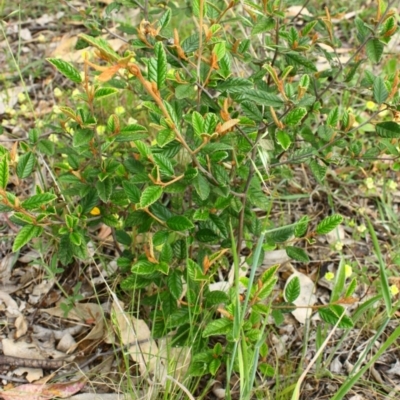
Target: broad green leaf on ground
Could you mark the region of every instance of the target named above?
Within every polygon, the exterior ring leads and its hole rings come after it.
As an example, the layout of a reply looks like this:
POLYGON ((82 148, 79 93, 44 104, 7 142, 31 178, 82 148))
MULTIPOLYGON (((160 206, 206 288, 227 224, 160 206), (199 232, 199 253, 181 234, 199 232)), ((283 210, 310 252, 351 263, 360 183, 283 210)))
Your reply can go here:
POLYGON ((299 297, 301 288, 300 287, 300 281, 297 275, 294 278, 290 280, 288 284, 285 287, 285 297, 287 302, 291 303, 293 302, 299 297))

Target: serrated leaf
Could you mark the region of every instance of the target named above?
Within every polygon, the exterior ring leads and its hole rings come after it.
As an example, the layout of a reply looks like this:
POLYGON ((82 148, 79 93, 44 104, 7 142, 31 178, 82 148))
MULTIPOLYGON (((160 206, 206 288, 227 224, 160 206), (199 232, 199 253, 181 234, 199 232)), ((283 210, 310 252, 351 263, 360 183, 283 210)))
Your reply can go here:
POLYGON ((134 204, 139 203, 140 199, 141 192, 139 188, 134 184, 128 181, 123 181, 122 185, 127 196, 130 201, 130 202, 134 204))
POLYGON ((43 194, 38 194, 34 195, 27 199, 22 202, 22 207, 27 210, 31 210, 37 208, 54 200, 58 197, 57 196, 51 193, 41 193, 43 194))
POLYGON ((254 35, 269 31, 270 30, 274 28, 275 24, 275 19, 271 17, 269 17, 261 16, 256 23, 253 28, 251 33, 254 35))
POLYGON ((219 91, 225 91, 229 93, 246 93, 247 90, 253 88, 253 84, 249 79, 237 77, 231 77, 233 78, 229 78, 221 83, 218 84, 216 89, 219 91))
POLYGON ((343 218, 342 216, 338 214, 334 214, 334 215, 326 217, 325 219, 320 222, 316 228, 316 233, 319 234, 326 234, 330 232, 343 222, 343 218))
POLYGON ((38 150, 43 153, 49 156, 55 155, 54 154, 55 150, 55 146, 53 142, 48 139, 41 139, 38 144, 38 150))
POLYGON ((191 84, 179 84, 175 89, 175 98, 179 100, 187 98, 191 99, 195 98, 196 92, 195 87, 191 84))
POLYGON ((397 123, 393 121, 385 121, 387 122, 383 122, 376 124, 376 131, 379 136, 385 138, 399 138, 400 136, 400 124, 397 123))
POLYGON ((168 277, 167 280, 168 289, 172 296, 177 300, 180 298, 183 290, 183 285, 181 276, 176 271, 172 271, 168 277))
POLYGON ((319 183, 322 183, 326 175, 327 169, 327 167, 319 164, 316 160, 311 160, 309 165, 312 172, 316 179, 319 183))
POLYGON ((214 290, 216 291, 211 291, 206 294, 205 296, 206 302, 208 306, 218 305, 224 303, 228 303, 229 299, 228 295, 224 292, 219 290, 214 290))
POLYGON ((388 98, 389 94, 389 93, 385 85, 385 83, 382 77, 378 76, 379 77, 376 77, 374 81, 373 92, 374 98, 376 102, 376 103, 381 104, 388 98))
POLYGON ((79 71, 74 68, 71 64, 63 60, 54 58, 47 58, 46 60, 50 63, 61 73, 66 77, 73 82, 77 83, 81 83, 82 81, 81 75, 80 75, 79 71))
POLYGON ((317 69, 316 64, 312 59, 304 57, 299 54, 295 52, 289 52, 285 54, 286 59, 289 65, 297 66, 302 66, 307 70, 315 72, 317 72, 317 69))
POLYGON ((200 136, 204 131, 204 119, 201 115, 201 114, 196 111, 193 111, 192 116, 192 125, 196 134, 196 135, 200 136))
POLYGON ((118 54, 116 53, 105 39, 101 37, 94 37, 84 34, 79 34, 78 36, 91 45, 95 47, 110 61, 118 61, 120 58, 118 54))
POLYGON ((295 237, 301 237, 305 235, 307 231, 309 221, 309 217, 306 215, 307 216, 303 216, 298 222, 295 227, 294 233, 295 237))
POLYGON ((368 58, 371 62, 376 64, 380 62, 383 52, 384 48, 384 44, 378 39, 377 38, 373 38, 368 41, 366 45, 366 53, 368 58))
POLYGON ((157 42, 154 47, 154 51, 157 61, 157 69, 156 73, 157 77, 156 81, 157 83, 157 88, 160 90, 164 85, 166 79, 167 73, 167 59, 165 51, 162 42, 157 42))
POLYGON ((254 101, 257 104, 269 107, 271 106, 274 107, 279 107, 283 106, 284 102, 278 95, 259 90, 252 89, 244 92, 243 91, 243 95, 245 99, 254 101))
POLYGON ((35 165, 36 159, 33 153, 32 152, 28 152, 24 154, 19 158, 16 170, 18 177, 22 179, 27 178, 32 172, 35 165))
POLYGON ((210 186, 207 180, 203 175, 199 173, 195 179, 193 180, 193 184, 197 193, 201 199, 201 200, 205 200, 209 197, 210 191, 210 186))
POLYGON ((113 184, 111 178, 107 178, 102 181, 98 181, 95 186, 99 197, 103 202, 108 202, 112 193, 113 189, 113 184))
POLYGON ((12 251, 16 252, 30 241, 32 238, 37 237, 41 235, 43 231, 43 228, 39 226, 31 225, 27 225, 23 227, 20 230, 14 240, 12 251))
POLYGON ((95 91, 94 96, 95 99, 101 99, 118 93, 119 91, 118 89, 109 87, 101 87, 103 88, 99 88, 95 91))
POLYGON ((180 124, 180 122, 178 118, 174 108, 166 101, 164 101, 164 105, 170 117, 176 128, 179 128, 180 124))
POLYGON ((142 275, 146 275, 154 273, 157 269, 157 264, 151 262, 147 260, 138 260, 133 266, 132 264, 131 272, 135 274, 142 275))
MULTIPOLYGON (((303 262, 308 263, 310 260, 307 254, 303 248, 296 247, 292 246, 287 246, 285 249, 288 256, 294 260, 303 262)), ((290 301, 292 300, 287 300, 290 301)))
POLYGON ((94 135, 94 131, 91 129, 77 129, 73 137, 73 147, 80 147, 86 145, 93 139, 94 135))
POLYGON ((167 176, 173 176, 174 174, 174 170, 171 162, 168 158, 161 154, 155 154, 154 153, 153 158, 156 164, 159 168, 161 173, 167 176))
POLYGON ((257 122, 258 122, 262 121, 263 117, 263 116, 261 112, 257 106, 252 102, 248 101, 244 101, 241 103, 241 107, 245 115, 249 118, 257 122))
POLYGON ((184 231, 190 229, 191 229, 195 226, 193 224, 187 217, 183 216, 173 216, 166 221, 167 226, 171 229, 175 231, 184 231))
POLYGON ((170 8, 166 8, 166 9, 165 13, 161 16, 158 22, 158 24, 161 29, 161 30, 167 27, 171 19, 172 14, 170 8))
POLYGON ((300 107, 290 111, 286 116, 285 119, 285 124, 289 125, 290 126, 295 126, 299 124, 303 118, 307 113, 306 109, 302 107, 300 107))
POLYGON ((223 42, 219 42, 214 45, 213 52, 215 55, 218 61, 222 59, 224 56, 226 52, 226 45, 225 41, 221 41, 223 42))
POLYGON ((0 186, 2 189, 6 189, 8 183, 9 177, 9 164, 7 155, 3 155, 3 156, 0 162, 0 186))
POLYGON ((336 105, 330 112, 328 115, 326 123, 329 126, 334 127, 332 128, 336 127, 337 124, 339 120, 339 109, 336 105))
POLYGON ((143 192, 140 198, 140 207, 143 208, 147 207, 156 202, 161 196, 163 192, 163 190, 161 186, 148 186, 143 192))
POLYGON ((290 303, 292 303, 299 297, 301 289, 300 288, 300 280, 298 276, 294 276, 286 285, 284 291, 285 300, 290 303))
POLYGON ((205 326, 202 336, 204 337, 208 337, 214 335, 222 335, 231 332, 233 328, 233 321, 227 318, 223 318, 216 320, 212 321, 205 326))
MULTIPOLYGON (((336 324, 340 317, 345 311, 344 307, 337 305, 331 305, 331 306, 318 309, 318 312, 322 320, 332 325, 336 324)), ((348 316, 344 315, 339 323, 338 328, 345 329, 352 328, 354 325, 352 321, 348 316)))
POLYGON ((280 243, 284 242, 290 238, 293 234, 293 228, 289 226, 286 226, 282 227, 276 228, 272 230, 266 231, 266 236, 268 240, 273 242, 274 243, 280 243))

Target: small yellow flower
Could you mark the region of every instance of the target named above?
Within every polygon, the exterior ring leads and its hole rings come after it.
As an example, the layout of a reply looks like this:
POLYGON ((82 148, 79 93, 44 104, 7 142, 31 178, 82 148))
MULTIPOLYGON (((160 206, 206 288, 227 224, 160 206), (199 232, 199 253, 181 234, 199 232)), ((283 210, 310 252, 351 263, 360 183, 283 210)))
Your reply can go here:
POLYGON ((107 128, 103 125, 98 125, 96 128, 96 130, 99 135, 103 135, 105 133, 106 129, 107 128))
POLYGON ((332 281, 333 280, 335 276, 334 273, 330 272, 327 272, 325 275, 325 279, 329 281, 332 281))
POLYGON ((387 186, 389 190, 394 191, 397 189, 397 183, 395 181, 391 180, 390 179, 387 183, 387 186))
POLYGON ((357 227, 357 231, 360 233, 364 233, 366 230, 367 229, 365 225, 363 224, 362 224, 357 227))
POLYGON ((115 111, 115 114, 119 115, 123 115, 125 112, 125 108, 123 106, 120 106, 116 107, 114 111, 115 111))
POLYGON ((100 215, 101 213, 100 209, 98 207, 94 207, 90 212, 91 215, 96 216, 100 215))
POLYGON ((17 113, 16 112, 13 108, 7 107, 5 110, 5 111, 8 115, 13 116, 17 113))
POLYGON ((28 108, 25 104, 21 104, 20 107, 21 112, 24 113, 26 112, 28 108))
POLYGON ((38 42, 41 43, 45 43, 46 41, 46 37, 42 34, 40 34, 37 38, 38 42))
POLYGON ((56 114, 61 114, 61 111, 59 107, 57 106, 53 106, 53 112, 56 114))
POLYGON ((55 97, 58 98, 60 98, 61 97, 63 93, 62 92, 59 88, 55 88, 53 92, 55 97))
POLYGON ((26 94, 24 93, 19 93, 18 96, 18 102, 21 103, 25 102, 27 99, 26 94))
POLYGON ((135 119, 131 117, 129 117, 128 122, 128 124, 136 124, 138 123, 137 119, 135 119))
POLYGON ((369 178, 371 177, 367 178, 366 178, 364 182, 366 187, 370 190, 374 188, 375 186, 375 184, 373 178, 369 178))
POLYGON ((345 277, 348 278, 352 275, 352 267, 348 264, 347 264, 344 266, 345 270, 345 277))
POLYGON ((334 246, 337 251, 341 251, 343 248, 343 243, 339 241, 335 243, 335 246, 334 246))
POLYGON ((80 95, 80 91, 78 89, 74 89, 72 93, 72 97, 78 97, 76 96, 80 95))
POLYGON ((376 105, 377 107, 376 103, 375 103, 372 101, 367 101, 366 105, 365 105, 367 109, 372 110, 376 109, 376 105))
POLYGON ((391 285, 390 287, 390 291, 392 295, 393 296, 397 295, 399 292, 399 290, 397 286, 395 285, 391 285))

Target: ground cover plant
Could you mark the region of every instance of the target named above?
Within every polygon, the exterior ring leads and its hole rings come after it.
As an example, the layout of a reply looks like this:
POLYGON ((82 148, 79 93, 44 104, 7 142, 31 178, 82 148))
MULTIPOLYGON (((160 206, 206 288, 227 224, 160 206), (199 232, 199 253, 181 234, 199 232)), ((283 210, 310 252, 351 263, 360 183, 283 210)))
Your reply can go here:
MULTIPOLYGON (((20 391, 47 390, 46 395, 64 397, 80 390, 122 392, 133 398, 321 399, 396 398, 398 373, 398 300, 400 255, 398 251, 397 187, 400 126, 398 57, 399 43, 397 2, 371 2, 368 6, 351 9, 346 3, 322 6, 318 1, 209 2, 205 1, 156 3, 125 0, 103 4, 71 2, 36 9, 72 21, 73 31, 49 48, 40 28, 36 40, 43 44, 44 58, 31 69, 21 67, 25 52, 22 22, 30 18, 24 9, 3 8, 3 42, 13 74, 3 76, 4 94, 17 84, 21 89, 17 100, 3 107, 3 139, 0 149, 0 210, 3 214, 4 246, 18 257, 5 257, 3 287, 12 287, 2 301, 8 306, 4 317, 3 352, 9 356, 31 334, 42 353, 57 359, 71 353, 69 361, 91 370, 71 384, 33 383, 1 392, 5 399, 20 391), (38 89, 55 100, 51 113, 42 94, 35 98, 38 89), (58 349, 51 354, 43 349, 44 336, 58 349), (32 318, 22 311, 28 303, 32 318), (82 362, 82 355, 94 357, 82 362), (23 275, 36 278, 31 283, 23 275)), ((63 365, 44 360, 40 368, 58 368, 63 365)), ((32 26, 42 26, 39 13, 32 26)))

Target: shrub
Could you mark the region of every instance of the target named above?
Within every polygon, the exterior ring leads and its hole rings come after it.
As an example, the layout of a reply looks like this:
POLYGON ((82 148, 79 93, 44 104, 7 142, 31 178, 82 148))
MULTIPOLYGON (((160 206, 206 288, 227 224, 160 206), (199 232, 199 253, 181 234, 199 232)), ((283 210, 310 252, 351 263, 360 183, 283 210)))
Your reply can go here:
MULTIPOLYGON (((284 312, 291 311, 301 289, 298 279, 286 288, 286 301, 272 311, 272 292, 277 281, 277 265, 256 276, 265 253, 277 247, 285 249, 289 257, 304 264, 310 261, 307 249, 312 247, 316 236, 328 233, 342 222, 342 215, 334 214, 318 221, 304 213, 295 220, 288 214, 280 219, 274 217, 277 189, 296 184, 302 194, 309 195, 308 190, 302 187, 292 167, 301 164, 317 184, 324 185, 328 173, 345 166, 359 167, 382 155, 399 157, 396 139, 400 136, 400 126, 387 112, 397 113, 399 77, 395 60, 384 61, 384 49, 397 30, 397 15, 381 3, 373 18, 354 17, 354 28, 341 21, 342 35, 355 30, 354 48, 348 48, 345 61, 338 54, 343 45, 330 12, 307 6, 308 13, 294 12, 287 1, 243 5, 238 2, 208 2, 194 1, 187 27, 171 29, 171 20, 184 12, 173 8, 153 8, 149 21, 143 20, 136 28, 123 23, 119 29, 130 33, 125 52, 120 54, 99 34, 116 8, 130 6, 116 2, 107 7, 105 19, 97 19, 97 35, 80 34, 80 47, 90 46, 86 53, 82 72, 69 62, 52 58, 47 60, 82 93, 59 106, 59 124, 45 128, 57 139, 52 141, 38 129, 32 129, 27 140, 21 143, 18 156, 1 147, 0 178, 1 212, 12 212, 11 221, 21 227, 12 250, 17 251, 37 237, 50 247, 64 267, 76 260, 88 260, 88 243, 94 240, 91 231, 103 223, 112 229, 123 291, 141 297, 141 304, 149 306, 153 335, 157 338, 173 332, 177 344, 191 342, 195 356, 190 369, 192 375, 214 374, 227 362, 229 373, 253 367, 252 373, 275 374, 270 364, 253 362, 259 353, 264 360, 269 349, 263 344, 265 324, 271 314, 278 324, 284 312), (21 180, 31 179, 44 163, 50 165, 55 184, 37 183, 33 196, 17 198, 8 188, 10 170, 21 180), (241 255, 247 253, 251 269, 241 275, 241 255), (225 341, 211 344, 210 336, 225 336, 225 341), (233 279, 227 279, 233 259, 233 279), (222 269, 227 275, 222 279, 217 273, 222 269)), ((353 323, 342 307, 357 287, 354 279, 346 289, 342 267, 332 303, 320 311, 321 318, 330 323, 350 328, 353 323)))

